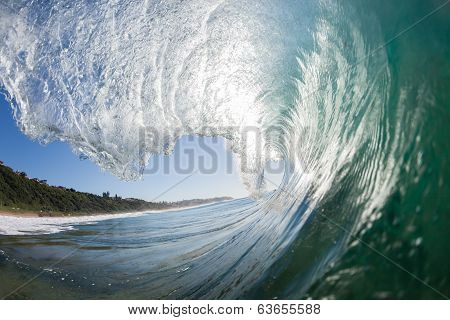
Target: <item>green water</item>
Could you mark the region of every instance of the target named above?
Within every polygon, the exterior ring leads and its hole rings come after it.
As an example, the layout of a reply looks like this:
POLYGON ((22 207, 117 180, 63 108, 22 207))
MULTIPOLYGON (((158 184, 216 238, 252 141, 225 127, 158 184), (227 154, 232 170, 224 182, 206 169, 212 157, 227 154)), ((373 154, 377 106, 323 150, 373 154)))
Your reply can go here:
MULTIPOLYGON (((312 298, 361 299, 447 299, 450 295, 450 10, 449 4, 430 16, 425 16, 446 2, 442 1, 375 1, 360 3, 359 10, 373 12, 380 22, 389 65, 392 71, 392 85, 389 93, 392 98, 382 125, 401 128, 397 133, 405 144, 401 151, 397 151, 394 167, 399 170, 399 175, 392 192, 383 207, 374 209, 381 218, 367 224, 352 236, 347 251, 329 269, 325 274, 315 281, 304 297, 312 298), (400 120, 396 113, 400 109, 406 110, 400 120)), ((307 259, 326 260, 318 254, 322 249, 316 247, 317 240, 329 237, 328 244, 336 240, 328 235, 336 226, 325 218, 319 218, 308 227, 315 230, 316 237, 300 237, 297 241, 291 256, 285 259, 286 269, 274 280, 264 287, 268 292, 280 292, 289 286, 291 294, 295 296, 295 281, 306 283, 315 270, 308 265, 304 266, 302 262, 307 254, 307 259)), ((347 197, 345 187, 340 187, 342 195, 323 205, 338 222, 341 214, 342 200, 347 197)))

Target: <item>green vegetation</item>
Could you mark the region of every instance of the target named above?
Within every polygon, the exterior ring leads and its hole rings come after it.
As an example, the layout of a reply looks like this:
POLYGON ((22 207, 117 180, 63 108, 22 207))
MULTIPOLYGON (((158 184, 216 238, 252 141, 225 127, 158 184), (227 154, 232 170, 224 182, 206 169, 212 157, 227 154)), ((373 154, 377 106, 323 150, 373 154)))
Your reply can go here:
POLYGON ((13 212, 36 212, 43 216, 62 215, 72 215, 127 212, 150 210, 156 210, 190 206, 231 199, 227 197, 204 199, 185 200, 176 202, 149 202, 138 199, 123 199, 116 195, 112 198, 109 192, 104 192, 102 196, 81 192, 63 187, 49 186, 46 180, 31 179, 23 172, 17 172, 6 166, 0 160, 0 211, 13 212))

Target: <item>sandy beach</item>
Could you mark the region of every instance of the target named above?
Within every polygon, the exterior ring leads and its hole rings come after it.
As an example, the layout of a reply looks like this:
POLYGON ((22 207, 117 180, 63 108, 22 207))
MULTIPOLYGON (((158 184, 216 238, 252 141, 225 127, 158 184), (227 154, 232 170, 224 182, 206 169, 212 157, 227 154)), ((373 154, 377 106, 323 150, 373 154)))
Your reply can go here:
MULTIPOLYGON (((126 213, 122 212, 106 213, 81 213, 67 214, 52 212, 51 213, 47 212, 22 211, 7 211, 3 210, 5 211, 0 211, 0 216, 3 217, 30 218, 55 218, 86 217, 101 216, 106 215, 111 216, 116 215, 136 213, 145 212, 149 212, 149 210, 144 211, 130 212, 126 213)), ((156 210, 152 210, 152 212, 154 211, 156 210)))
POLYGON ((29 218, 35 217, 39 217, 39 213, 30 211, 12 212, 0 211, 0 216, 18 217, 29 218))
POLYGON ((58 212, 38 212, 34 211, 24 210, 7 211, 3 209, 0 209, 0 217, 30 218, 71 218, 94 217, 102 217, 106 216, 112 217, 126 215, 138 214, 147 213, 151 213, 168 212, 181 210, 198 208, 209 205, 234 200, 232 199, 226 200, 212 202, 189 206, 169 208, 163 209, 152 209, 136 211, 126 212, 113 212, 107 213, 103 212, 95 213, 70 213, 66 214, 58 212))

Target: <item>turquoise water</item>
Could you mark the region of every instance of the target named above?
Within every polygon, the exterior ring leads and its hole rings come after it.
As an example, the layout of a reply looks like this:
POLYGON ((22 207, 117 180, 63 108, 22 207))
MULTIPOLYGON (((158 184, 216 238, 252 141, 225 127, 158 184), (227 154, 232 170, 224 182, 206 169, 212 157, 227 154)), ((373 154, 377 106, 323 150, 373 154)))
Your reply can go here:
POLYGON ((64 140, 100 166, 127 180, 137 178, 153 153, 168 152, 179 136, 193 134, 221 135, 229 140, 238 158, 249 159, 252 167, 241 176, 255 200, 243 200, 175 213, 128 218, 105 221, 52 235, 3 236, 0 248, 5 251, 1 262, 2 292, 6 292, 80 244, 84 248, 13 295, 12 297, 235 298, 383 298, 404 299, 447 298, 450 294, 449 188, 450 168, 450 2, 407 0, 403 1, 288 1, 255 3, 251 1, 147 3, 147 7, 122 0, 114 8, 107 3, 21 2, 0 4, 0 82, 9 95, 18 123, 26 134, 41 141, 64 140), (281 186, 274 193, 264 194, 262 180, 271 189, 261 162, 284 159, 288 168, 281 186), (264 156, 246 152, 237 129, 255 125, 263 134, 264 156), (142 151, 136 124, 148 125, 162 134, 169 131, 164 143, 151 142, 142 151))

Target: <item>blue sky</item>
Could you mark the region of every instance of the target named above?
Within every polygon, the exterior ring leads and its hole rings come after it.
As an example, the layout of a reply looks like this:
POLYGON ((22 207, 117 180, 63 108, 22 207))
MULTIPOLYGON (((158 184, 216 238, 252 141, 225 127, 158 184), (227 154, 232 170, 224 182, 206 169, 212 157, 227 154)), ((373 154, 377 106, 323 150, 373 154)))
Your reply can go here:
MULTIPOLYGON (((174 172, 174 159, 188 148, 192 148, 196 157, 205 152, 198 146, 199 138, 183 137, 177 144, 173 155, 168 158, 168 174, 164 174, 162 169, 151 175, 144 175, 143 181, 127 182, 121 180, 107 172, 103 171, 89 160, 81 160, 74 154, 66 143, 54 142, 44 146, 35 141, 29 140, 17 127, 9 105, 4 96, 0 93, 0 160, 15 170, 27 172, 28 176, 47 180, 49 184, 71 187, 81 191, 99 194, 105 191, 125 197, 134 197, 151 201, 166 190, 190 174, 178 174, 174 172)), ((205 143, 217 152, 219 160, 218 171, 214 174, 206 174, 196 173, 160 197, 155 201, 171 201, 183 199, 202 198, 220 196, 245 197, 247 193, 235 169, 232 174, 227 174, 225 168, 230 155, 225 149, 224 141, 220 139, 214 143, 213 138, 206 138, 205 143)), ((161 156, 159 160, 165 158, 161 156)), ((193 163, 196 168, 197 163, 193 163)))

